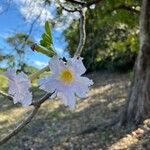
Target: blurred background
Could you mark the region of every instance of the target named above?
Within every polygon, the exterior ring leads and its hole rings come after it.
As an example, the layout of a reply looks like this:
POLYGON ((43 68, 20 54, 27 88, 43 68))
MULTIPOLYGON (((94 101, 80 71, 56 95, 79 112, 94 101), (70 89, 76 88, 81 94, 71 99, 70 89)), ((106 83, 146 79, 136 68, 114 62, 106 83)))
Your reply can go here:
MULTIPOLYGON (((52 25, 52 34, 53 38, 54 46, 60 56, 69 57, 67 56, 72 55, 77 47, 79 36, 78 32, 79 16, 77 12, 73 13, 69 13, 61 8, 57 1, 49 0, 5 0, 1 0, 0 7, 0 21, 1 19, 0 28, 0 67, 3 68, 13 67, 17 67, 22 70, 26 69, 32 70, 41 68, 46 65, 49 59, 45 56, 32 51, 30 47, 32 43, 39 43, 41 34, 45 31, 43 26, 46 20, 50 21, 52 25)), ((132 69, 138 49, 138 36, 139 30, 138 25, 138 21, 140 6, 140 1, 133 1, 127 0, 123 2, 121 0, 102 2, 101 4, 93 5, 89 8, 87 15, 86 30, 87 34, 86 45, 82 54, 82 57, 84 57, 84 62, 89 71, 100 70, 109 70, 113 71, 118 70, 126 70, 132 69)), ((67 6, 72 5, 69 3, 67 3, 67 6)), ((63 5, 65 1, 61 1, 63 5)))
MULTIPOLYGON (((87 69, 87 76, 94 80, 94 84, 86 99, 78 101, 75 111, 71 111, 56 100, 50 102, 46 102, 40 110, 38 114, 29 125, 2 147, 0 149, 9 150, 7 149, 18 150, 47 150, 51 149, 58 150, 75 149, 73 150, 83 149, 87 150, 102 149, 108 149, 113 150, 121 148, 124 149, 132 147, 136 149, 139 145, 139 138, 136 134, 128 133, 127 129, 115 132, 111 129, 102 129, 100 126, 98 131, 85 134, 85 131, 94 126, 98 126, 106 122, 118 114, 120 109, 124 106, 131 81, 132 71, 139 48, 139 19, 141 0, 104 0, 89 7, 86 16, 86 31, 87 35, 86 42, 84 49, 81 55, 84 59, 84 63, 87 69)), ((21 71, 31 74, 40 69, 46 66, 50 58, 31 49, 32 44, 40 42, 41 36, 44 31, 44 25, 46 20, 50 21, 52 26, 52 36, 55 49, 60 57, 69 57, 73 55, 78 45, 79 39, 79 16, 78 12, 72 13, 66 11, 59 5, 59 1, 51 0, 0 0, 0 73, 4 72, 7 68, 14 67, 21 71)), ((23 108, 19 105, 14 105, 9 101, 0 96, 0 137, 2 137, 10 131, 29 114, 32 108, 23 108)), ((8 86, 8 82, 4 76, 0 75, 0 89, 7 92, 8 86)), ((33 92, 35 100, 43 94, 43 91, 39 91, 36 83, 34 83, 33 92)), ((64 0, 60 0, 61 4, 68 8, 78 7, 78 5, 67 2, 64 0)))

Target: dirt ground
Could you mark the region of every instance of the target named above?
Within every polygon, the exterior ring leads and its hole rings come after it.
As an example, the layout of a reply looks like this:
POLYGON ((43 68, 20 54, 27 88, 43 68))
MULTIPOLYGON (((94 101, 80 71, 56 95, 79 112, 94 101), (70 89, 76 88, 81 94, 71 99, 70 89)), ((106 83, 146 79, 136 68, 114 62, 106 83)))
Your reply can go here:
MULTIPOLYGON (((131 74, 128 73, 124 74, 99 72, 95 72, 87 75, 94 80, 94 84, 89 93, 87 99, 79 99, 75 110, 71 111, 66 107, 58 100, 49 100, 44 104, 42 106, 40 110, 36 116, 29 125, 26 126, 18 135, 14 137, 7 143, 0 147, 0 150, 128 150, 150 150, 150 120, 148 119, 143 122, 138 128, 133 130, 124 128, 115 129, 111 128, 103 128, 103 125, 110 121, 112 119, 116 117, 121 111, 125 103, 130 84, 131 74), (98 127, 96 131, 93 131, 88 133, 84 132, 91 127, 98 127)), ((32 108, 23 108, 18 105, 14 105, 8 100, 0 97, 0 138, 4 137, 8 133, 14 128, 30 113, 32 108)), ((39 97, 42 93, 36 90, 35 91, 35 97, 39 97)))

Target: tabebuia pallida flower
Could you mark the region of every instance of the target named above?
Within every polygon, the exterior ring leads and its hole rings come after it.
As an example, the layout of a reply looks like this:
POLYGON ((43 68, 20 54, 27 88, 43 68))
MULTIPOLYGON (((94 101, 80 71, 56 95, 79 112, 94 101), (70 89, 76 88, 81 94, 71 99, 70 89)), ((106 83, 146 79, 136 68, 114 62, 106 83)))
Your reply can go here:
POLYGON ((14 104, 18 103, 18 102, 22 104, 24 106, 29 106, 32 102, 32 94, 29 90, 30 86, 31 88, 31 83, 29 79, 28 80, 28 76, 25 73, 21 72, 17 74, 15 69, 8 69, 4 74, 9 80, 9 88, 8 93, 13 99, 14 104))
MULTIPOLYGON (((65 105, 70 107, 72 109, 76 108, 75 107, 76 101, 76 96, 80 97, 81 98, 85 98, 87 95, 88 90, 89 92, 89 86, 93 84, 93 81, 87 78, 82 76, 85 73, 86 69, 82 61, 83 58, 79 57, 68 58, 67 60, 60 59, 58 56, 53 56, 55 57, 52 57, 49 63, 49 68, 51 72, 51 74, 39 80, 39 85, 40 89, 44 90, 44 91, 53 93, 52 97, 50 98, 58 97, 62 99, 65 105)), ((24 106, 29 106, 32 102, 32 94, 29 90, 31 86, 31 83, 28 77, 25 73, 21 72, 17 74, 15 69, 8 69, 4 74, 6 75, 9 80, 9 88, 8 92, 10 96, 12 96, 14 104, 18 103, 18 102, 22 104, 24 106)))
POLYGON ((51 71, 51 75, 43 78, 39 80, 39 84, 40 88, 41 89, 47 92, 53 92, 55 93, 51 96, 54 97, 58 97, 62 99, 65 105, 70 107, 72 110, 75 106, 75 102, 76 103, 75 97, 76 95, 81 98, 85 98, 87 93, 89 89, 88 87, 93 84, 93 81, 88 79, 87 77, 82 77, 81 75, 85 73, 86 69, 84 65, 83 66, 82 58, 80 57, 77 58, 77 57, 70 58, 66 61, 64 61, 57 56, 55 56, 50 60, 49 65, 49 67, 51 71))

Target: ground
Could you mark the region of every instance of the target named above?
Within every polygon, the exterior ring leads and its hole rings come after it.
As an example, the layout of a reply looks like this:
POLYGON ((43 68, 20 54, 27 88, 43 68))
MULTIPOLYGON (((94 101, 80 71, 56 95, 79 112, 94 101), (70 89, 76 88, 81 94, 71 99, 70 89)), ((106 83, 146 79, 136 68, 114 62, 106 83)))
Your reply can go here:
MULTIPOLYGON (((120 114, 125 102, 130 85, 131 73, 118 73, 98 72, 90 73, 88 76, 94 80, 94 84, 89 93, 87 99, 79 99, 75 110, 69 110, 67 107, 63 106, 61 102, 57 100, 49 100, 44 104, 42 106, 40 110, 36 116, 29 125, 24 128, 18 135, 14 137, 7 143, 0 147, 0 150, 9 150, 7 149, 16 150, 124 150, 128 149, 143 150, 150 150, 150 120, 148 119, 143 122, 138 128, 134 129, 120 128, 118 129, 109 127, 105 128, 104 127, 110 120, 114 118, 120 114), (93 130, 90 132, 86 132, 86 130, 94 126, 99 128, 97 130, 93 130)), ((4 137, 8 133, 20 123, 30 112, 32 108, 23 108, 18 105, 13 105, 11 101, 4 99, 1 95, 0 100, 0 138, 4 137)), ((36 99, 44 93, 38 91, 38 90, 34 88, 35 98, 36 99)))

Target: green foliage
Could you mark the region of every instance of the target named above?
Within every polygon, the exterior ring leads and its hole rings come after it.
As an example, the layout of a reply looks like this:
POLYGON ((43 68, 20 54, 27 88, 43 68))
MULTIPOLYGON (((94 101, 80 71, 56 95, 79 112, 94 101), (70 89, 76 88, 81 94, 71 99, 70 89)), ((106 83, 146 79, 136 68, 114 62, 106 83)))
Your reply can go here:
MULTIPOLYGON (((132 68, 139 48, 138 33, 139 29, 138 25, 139 13, 132 11, 127 10, 124 6, 132 8, 132 6, 140 6, 140 0, 134 1, 136 0, 128 0, 124 1, 120 0, 107 0, 109 1, 104 1, 93 10, 89 10, 87 14, 86 26, 86 30, 87 36, 86 43, 83 51, 81 55, 84 57, 84 62, 89 71, 102 69, 115 70, 127 70, 132 68)), ((78 26, 78 21, 74 21, 69 28, 65 31, 65 35, 68 42, 68 49, 70 50, 70 54, 73 55, 76 49, 77 45, 79 41, 78 26)))
POLYGON ((40 44, 34 44, 32 45, 32 49, 45 55, 49 57, 51 57, 56 54, 55 50, 53 48, 53 42, 51 32, 51 26, 49 22, 47 20, 45 23, 45 30, 41 37, 40 44))
MULTIPOLYGON (((51 32, 51 26, 49 22, 47 20, 45 23, 45 32, 42 34, 40 42, 40 45, 45 48, 49 51, 48 54, 50 51, 50 56, 53 56, 54 52, 55 53, 52 47, 53 43, 51 32)), ((45 53, 43 54, 47 55, 47 53, 45 53)), ((42 51, 40 52, 44 53, 42 51)))

